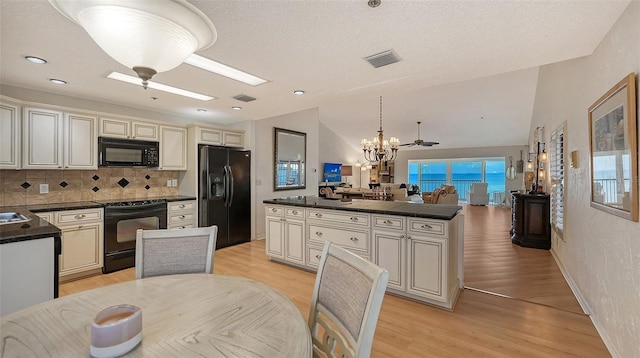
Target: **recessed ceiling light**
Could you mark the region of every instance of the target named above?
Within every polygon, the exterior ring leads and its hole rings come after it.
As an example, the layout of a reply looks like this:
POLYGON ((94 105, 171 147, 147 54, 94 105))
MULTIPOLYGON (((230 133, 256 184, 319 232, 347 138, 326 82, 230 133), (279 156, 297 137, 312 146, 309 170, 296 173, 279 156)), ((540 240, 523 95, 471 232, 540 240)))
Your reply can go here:
POLYGON ((236 110, 240 110, 243 108, 238 106, 233 106, 232 109, 236 110))
POLYGON ((207 110, 202 108, 197 109, 198 112, 207 112, 207 110))
POLYGON ((25 56, 25 59, 33 63, 40 64, 46 64, 47 62, 46 60, 38 57, 32 56, 25 56))
POLYGON ((292 92, 294 93, 292 94, 298 95, 302 95, 306 93, 302 90, 296 90, 292 92))
POLYGON ((63 80, 57 79, 49 79, 49 81, 55 84, 62 85, 68 84, 67 83, 67 82, 63 80))
POLYGON ((268 81, 258 77, 222 64, 198 55, 193 54, 186 59, 185 63, 232 79, 254 86, 267 82, 268 81))
MULTIPOLYGON (((162 84, 156 82, 148 81, 148 88, 150 88, 170 93, 192 98, 204 101, 208 101, 213 99, 216 97, 213 97, 197 93, 174 87, 162 84)), ((111 79, 117 80, 139 86, 142 86, 140 82, 139 78, 116 72, 111 72, 107 77, 111 79)))

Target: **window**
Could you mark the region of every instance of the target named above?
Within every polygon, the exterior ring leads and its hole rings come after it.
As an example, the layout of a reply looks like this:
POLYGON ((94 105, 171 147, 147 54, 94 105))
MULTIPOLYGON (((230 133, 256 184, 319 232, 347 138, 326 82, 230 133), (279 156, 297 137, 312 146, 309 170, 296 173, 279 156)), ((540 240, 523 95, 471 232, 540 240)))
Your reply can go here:
POLYGON ((493 192, 505 192, 505 158, 475 158, 473 159, 425 160, 409 160, 408 167, 408 172, 409 184, 418 185, 421 192, 431 192, 443 184, 455 185, 460 201, 467 201, 467 193, 470 189, 472 183, 483 182, 487 182, 489 195, 493 192))
POLYGON ((564 240, 564 232, 563 228, 564 214, 564 191, 565 181, 564 142, 564 124, 551 133, 551 156, 550 160, 551 180, 551 224, 553 229, 557 236, 564 240))

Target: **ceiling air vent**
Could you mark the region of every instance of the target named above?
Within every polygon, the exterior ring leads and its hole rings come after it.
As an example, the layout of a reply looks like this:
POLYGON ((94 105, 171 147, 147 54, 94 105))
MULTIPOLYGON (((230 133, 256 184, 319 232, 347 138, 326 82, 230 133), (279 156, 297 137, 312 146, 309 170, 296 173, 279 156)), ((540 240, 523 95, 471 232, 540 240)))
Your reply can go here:
POLYGON ((233 97, 235 99, 244 102, 250 102, 256 100, 256 98, 244 94, 240 94, 233 97))
POLYGON ((368 62, 374 67, 377 68, 401 61, 400 58, 393 50, 390 50, 363 58, 368 62))

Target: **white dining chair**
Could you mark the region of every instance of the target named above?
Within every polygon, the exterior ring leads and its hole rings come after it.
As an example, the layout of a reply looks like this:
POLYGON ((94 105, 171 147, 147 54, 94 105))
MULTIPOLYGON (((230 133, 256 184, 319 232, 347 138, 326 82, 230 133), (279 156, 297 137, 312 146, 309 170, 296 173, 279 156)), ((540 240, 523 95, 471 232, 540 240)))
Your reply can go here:
POLYGON ((310 314, 308 321, 313 343, 314 357, 329 357, 360 358, 369 357, 371 350, 377 322, 388 280, 388 271, 377 266, 371 262, 326 241, 320 261, 312 297, 310 314))
POLYGON ((203 228, 146 230, 138 229, 136 233, 136 255, 135 259, 136 279, 154 276, 193 273, 213 273, 214 252, 217 238, 217 226, 201 227, 203 228))

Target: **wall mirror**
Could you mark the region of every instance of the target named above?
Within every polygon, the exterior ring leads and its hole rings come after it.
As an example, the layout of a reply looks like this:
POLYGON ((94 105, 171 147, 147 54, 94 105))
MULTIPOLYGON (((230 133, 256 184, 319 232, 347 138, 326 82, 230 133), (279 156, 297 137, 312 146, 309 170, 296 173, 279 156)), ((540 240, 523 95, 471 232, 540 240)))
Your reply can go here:
POLYGON ((274 128, 274 191, 283 190, 302 189, 306 188, 305 178, 306 160, 306 133, 299 132, 278 128, 274 128))

